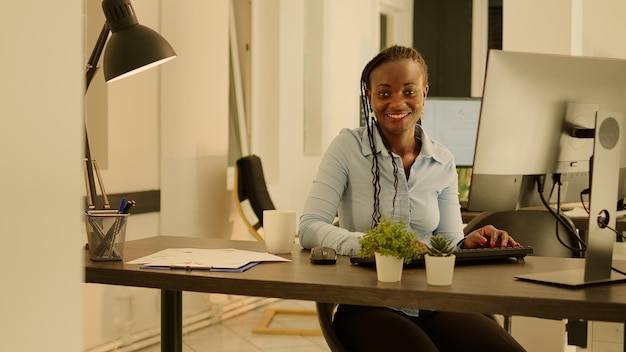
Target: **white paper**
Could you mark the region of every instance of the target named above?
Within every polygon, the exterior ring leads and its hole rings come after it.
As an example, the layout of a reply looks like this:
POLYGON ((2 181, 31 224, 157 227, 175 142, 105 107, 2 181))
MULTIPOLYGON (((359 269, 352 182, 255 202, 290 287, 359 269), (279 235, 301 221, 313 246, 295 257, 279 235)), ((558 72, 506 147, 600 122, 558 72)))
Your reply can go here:
POLYGON ((209 249, 187 248, 169 248, 144 257, 127 262, 127 264, 140 264, 144 267, 196 268, 217 269, 238 269, 250 263, 259 262, 290 262, 291 260, 267 253, 249 251, 234 249, 209 249))

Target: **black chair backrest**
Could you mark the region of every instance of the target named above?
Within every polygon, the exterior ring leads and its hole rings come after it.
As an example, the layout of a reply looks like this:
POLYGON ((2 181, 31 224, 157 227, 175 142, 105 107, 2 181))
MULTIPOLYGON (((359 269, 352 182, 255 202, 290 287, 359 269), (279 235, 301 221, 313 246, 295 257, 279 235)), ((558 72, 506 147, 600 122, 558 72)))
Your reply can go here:
MULTIPOLYGON (((581 257, 580 252, 575 249, 570 249, 560 243, 556 236, 557 220, 551 213, 546 210, 519 210, 515 211, 483 212, 469 222, 464 229, 465 234, 490 224, 500 229, 505 230, 517 241, 523 245, 534 247, 534 255, 541 256, 564 257, 581 257)), ((562 241, 568 245, 575 248, 581 248, 575 234, 563 224, 558 223, 558 234, 562 241)), ((569 218, 565 217, 565 219, 570 225, 572 229, 576 229, 569 218)))
POLYGON ((265 179, 261 161, 259 157, 255 155, 248 155, 237 160, 238 184, 237 183, 239 202, 249 200, 250 205, 258 219, 261 226, 263 225, 263 211, 276 209, 268 192, 265 179))
POLYGON ((316 306, 320 327, 322 331, 324 337, 329 347, 332 352, 347 352, 347 349, 342 345, 334 331, 332 324, 334 312, 338 304, 334 303, 316 302, 316 306))

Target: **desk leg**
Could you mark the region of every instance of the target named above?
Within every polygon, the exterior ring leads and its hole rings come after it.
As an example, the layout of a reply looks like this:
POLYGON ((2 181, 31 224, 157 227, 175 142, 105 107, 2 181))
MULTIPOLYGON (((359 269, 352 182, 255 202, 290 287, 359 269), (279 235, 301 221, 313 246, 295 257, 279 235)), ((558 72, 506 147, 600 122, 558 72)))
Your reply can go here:
POLYGON ((182 352, 182 292, 180 291, 161 290, 161 352, 182 352))

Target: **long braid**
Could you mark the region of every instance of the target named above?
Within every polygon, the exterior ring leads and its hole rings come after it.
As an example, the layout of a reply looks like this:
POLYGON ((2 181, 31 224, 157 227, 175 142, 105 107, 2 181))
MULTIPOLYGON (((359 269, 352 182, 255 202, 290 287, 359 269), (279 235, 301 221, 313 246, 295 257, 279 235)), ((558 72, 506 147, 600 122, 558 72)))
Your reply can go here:
POLYGON ((373 176, 372 180, 372 184, 374 191, 374 201, 372 219, 374 227, 380 220, 381 216, 379 206, 380 184, 380 172, 373 130, 373 125, 376 124, 375 120, 371 117, 372 109, 366 94, 366 85, 362 80, 361 89, 361 99, 366 119, 365 123, 367 128, 368 138, 373 157, 372 162, 371 171, 373 176))
POLYGON ((366 120, 366 125, 370 147, 372 151, 372 183, 374 191, 374 200, 372 218, 373 222, 373 226, 376 226, 382 217, 380 210, 380 169, 374 135, 374 126, 375 126, 383 141, 384 146, 390 155, 393 168, 394 184, 394 193, 392 207, 392 218, 395 213, 395 204, 398 188, 398 174, 399 168, 386 139, 383 134, 378 124, 372 115, 372 109, 371 104, 366 94, 369 89, 371 72, 382 63, 397 60, 408 59, 416 61, 422 68, 425 82, 428 82, 427 69, 426 63, 420 54, 415 49, 394 45, 382 51, 369 62, 362 71, 360 88, 361 92, 361 100, 366 120))
POLYGON ((393 169, 394 183, 393 182, 394 190, 394 194, 392 202, 392 218, 395 213, 395 203, 397 195, 398 187, 398 174, 399 168, 397 164, 396 159, 394 158, 389 145, 387 141, 384 137, 379 125, 377 123, 376 125, 379 133, 382 137, 383 143, 387 150, 389 155, 391 156, 391 160, 393 169))

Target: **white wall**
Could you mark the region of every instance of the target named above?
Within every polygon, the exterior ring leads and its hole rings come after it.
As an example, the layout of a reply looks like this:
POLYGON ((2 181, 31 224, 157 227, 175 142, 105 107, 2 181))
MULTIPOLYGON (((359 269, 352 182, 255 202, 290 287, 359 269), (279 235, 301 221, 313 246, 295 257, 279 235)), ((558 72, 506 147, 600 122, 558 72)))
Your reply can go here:
POLYGON ((549 1, 531 0, 529 1, 509 1, 503 3, 503 50, 522 51, 558 54, 571 54, 572 16, 572 0, 555 0, 549 1))
POLYGON ((593 56, 617 58, 626 58, 626 46, 623 41, 626 36, 626 21, 624 21, 624 15, 626 12, 626 2, 619 0, 577 0, 583 2, 582 11, 582 37, 580 38, 582 50, 582 55, 593 56))
POLYGON ((228 25, 229 11, 228 0, 198 1, 182 1, 164 0, 162 12, 162 34, 167 37, 178 53, 178 58, 162 69, 161 92, 160 150, 161 154, 161 233, 173 235, 223 237, 230 237, 229 206, 232 198, 226 188, 226 175, 228 140, 228 98, 229 94, 228 65, 228 25))
POLYGON ((623 15, 626 11, 626 3, 619 0, 555 0, 551 1, 533 0, 505 2, 503 18, 503 50, 605 57, 626 58, 626 47, 623 43, 623 39, 626 35, 626 23, 623 19, 623 15))
POLYGON ((62 5, 46 0, 35 1, 1 2, 0 41, 4 49, 0 62, 0 157, 2 164, 0 175, 0 220, 2 224, 3 253, 0 257, 0 267, 3 291, 0 303, 0 328, 2 332, 0 351, 82 351, 82 310, 81 283, 83 279, 82 250, 84 231, 82 220, 83 203, 81 197, 84 191, 81 161, 83 157, 83 43, 82 2, 66 2, 62 5))

